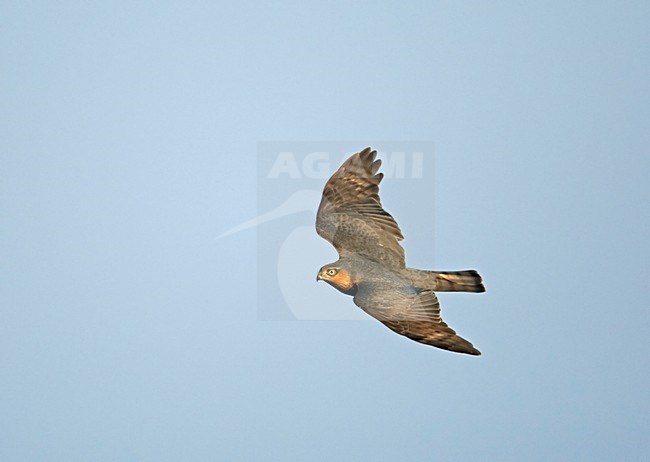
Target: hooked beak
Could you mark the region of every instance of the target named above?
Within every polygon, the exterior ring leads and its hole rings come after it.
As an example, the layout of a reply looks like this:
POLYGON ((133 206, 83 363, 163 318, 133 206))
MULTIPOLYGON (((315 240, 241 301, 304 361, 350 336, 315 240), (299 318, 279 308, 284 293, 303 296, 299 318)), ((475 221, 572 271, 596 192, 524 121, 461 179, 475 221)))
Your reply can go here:
POLYGON ((316 280, 317 282, 323 279, 321 276, 320 271, 317 275, 316 280))

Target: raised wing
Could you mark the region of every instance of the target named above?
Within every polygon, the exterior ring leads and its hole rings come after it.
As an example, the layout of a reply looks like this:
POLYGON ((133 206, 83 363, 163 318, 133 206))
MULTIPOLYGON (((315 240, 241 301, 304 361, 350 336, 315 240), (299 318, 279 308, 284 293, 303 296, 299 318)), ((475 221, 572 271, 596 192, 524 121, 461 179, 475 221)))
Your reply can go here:
POLYGON ((398 244, 403 238, 401 231, 392 216, 383 209, 378 193, 383 174, 377 172, 381 164, 381 160, 375 160, 377 152, 368 148, 352 156, 342 164, 325 185, 316 220, 316 229, 319 235, 334 245, 341 257, 352 252, 394 268, 405 268, 404 249, 398 244))

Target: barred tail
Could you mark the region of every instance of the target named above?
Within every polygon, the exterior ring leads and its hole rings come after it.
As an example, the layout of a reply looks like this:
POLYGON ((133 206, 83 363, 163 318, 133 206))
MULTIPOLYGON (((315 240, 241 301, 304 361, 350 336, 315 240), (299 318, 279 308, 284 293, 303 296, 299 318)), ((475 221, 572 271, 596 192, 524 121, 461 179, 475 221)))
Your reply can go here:
POLYGON ((485 292, 485 288, 480 274, 476 270, 454 271, 431 271, 415 270, 411 269, 410 273, 414 286, 429 289, 435 291, 458 292, 472 292, 476 293, 485 292))

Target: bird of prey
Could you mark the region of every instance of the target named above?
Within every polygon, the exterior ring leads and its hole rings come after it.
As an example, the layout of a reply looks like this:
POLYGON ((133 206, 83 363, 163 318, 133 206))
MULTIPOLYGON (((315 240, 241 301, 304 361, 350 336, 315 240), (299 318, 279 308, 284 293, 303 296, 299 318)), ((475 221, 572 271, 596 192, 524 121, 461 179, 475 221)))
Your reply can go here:
POLYGON ((340 256, 336 262, 324 266, 318 271, 317 280, 325 281, 343 293, 354 297, 354 304, 395 332, 420 343, 451 351, 473 355, 481 354, 470 342, 462 338, 442 320, 436 291, 457 292, 485 292, 481 276, 475 270, 457 271, 425 271, 406 267, 404 251, 399 242, 404 238, 393 216, 383 209, 378 193, 383 174, 378 172, 382 160, 375 160, 377 152, 368 148, 348 158, 326 183, 316 218, 316 229, 318 234, 333 245, 340 256))

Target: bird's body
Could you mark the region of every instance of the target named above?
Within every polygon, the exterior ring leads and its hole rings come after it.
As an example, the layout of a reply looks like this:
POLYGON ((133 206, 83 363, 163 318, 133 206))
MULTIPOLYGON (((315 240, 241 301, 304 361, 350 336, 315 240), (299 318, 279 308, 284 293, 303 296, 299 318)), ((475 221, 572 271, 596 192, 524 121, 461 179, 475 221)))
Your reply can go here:
POLYGON ((485 290, 480 276, 476 271, 440 272, 419 270, 406 267, 403 248, 398 244, 403 237, 397 224, 391 215, 383 209, 378 194, 378 187, 383 175, 377 172, 381 161, 375 160, 376 152, 368 148, 349 158, 330 179, 325 186, 316 221, 317 233, 333 244, 339 254, 340 259, 321 268, 316 280, 324 280, 343 293, 353 296, 356 305, 394 331, 421 343, 453 351, 475 355, 481 354, 471 343, 459 336, 443 322, 440 316, 440 307, 434 291, 450 291, 481 292, 485 290))

